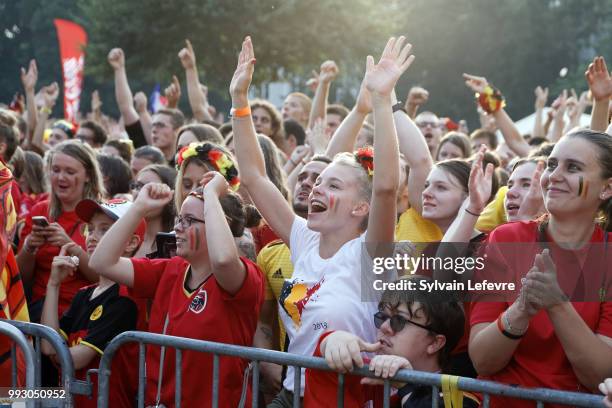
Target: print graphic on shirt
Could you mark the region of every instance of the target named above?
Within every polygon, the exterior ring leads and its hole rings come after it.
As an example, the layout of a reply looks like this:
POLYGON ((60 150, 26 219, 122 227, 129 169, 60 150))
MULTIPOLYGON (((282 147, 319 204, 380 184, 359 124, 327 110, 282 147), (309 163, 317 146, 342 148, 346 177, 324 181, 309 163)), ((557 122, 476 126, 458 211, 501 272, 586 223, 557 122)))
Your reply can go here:
POLYGON ((192 300, 189 306, 189 310, 197 314, 201 313, 205 308, 207 303, 207 291, 204 289, 200 289, 197 294, 192 300))
POLYGON ((103 310, 103 306, 102 305, 98 305, 91 314, 90 316, 90 320, 93 321, 94 321, 100 318, 102 314, 103 310))
POLYGON ((283 309, 291 318, 296 328, 301 327, 301 316, 308 302, 312 300, 313 297, 320 288, 326 277, 324 277, 312 286, 308 287, 305 283, 298 282, 298 279, 292 281, 286 280, 283 285, 279 299, 279 301, 283 309))
POLYGON ((281 269, 279 268, 273 273, 272 277, 275 278, 282 279, 283 277, 283 275, 281 269))

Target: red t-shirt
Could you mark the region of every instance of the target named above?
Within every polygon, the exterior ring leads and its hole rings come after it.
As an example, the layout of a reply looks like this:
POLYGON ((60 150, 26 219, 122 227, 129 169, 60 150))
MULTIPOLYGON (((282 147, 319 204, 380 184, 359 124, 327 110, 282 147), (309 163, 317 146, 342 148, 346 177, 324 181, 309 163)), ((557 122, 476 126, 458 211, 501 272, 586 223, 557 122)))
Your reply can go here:
MULTIPOLYGON (((46 216, 50 223, 57 222, 65 231, 68 236, 78 245, 85 249, 85 242, 84 229, 86 224, 82 222, 74 211, 67 212, 63 212, 56 221, 49 218, 49 201, 44 201, 35 205, 30 212, 25 221, 25 225, 21 233, 20 240, 20 250, 25 240, 32 230, 32 216, 46 216)), ((36 253, 34 271, 31 303, 35 302, 44 298, 47 284, 50 274, 52 261, 55 256, 59 255, 60 247, 45 243, 40 247, 36 253)), ((59 300, 59 315, 62 315, 68 308, 72 300, 78 291, 83 287, 91 284, 78 269, 75 274, 66 278, 62 283, 60 287, 59 300)))
MULTIPOLYGON (((245 258, 241 258, 246 268, 246 276, 242 286, 236 294, 230 295, 218 285, 213 274, 199 288, 189 294, 184 285, 190 265, 180 257, 169 259, 132 259, 134 270, 134 282, 132 294, 137 297, 153 299, 148 331, 155 333, 163 333, 167 316, 168 324, 164 334, 243 346, 252 346, 259 313, 263 299, 263 277, 257 265, 245 258)), ((213 354, 184 351, 182 357, 182 406, 210 407, 212 396, 212 374, 213 354)), ((240 399, 246 361, 238 358, 220 356, 219 384, 220 406, 236 408, 240 399)), ((173 348, 166 348, 163 369, 163 382, 160 402, 169 407, 174 406, 175 384, 175 353, 173 348)), ((146 405, 155 404, 160 364, 160 347, 147 346, 147 382, 146 405)), ((250 384, 246 406, 251 405, 250 384)))
MULTIPOLYGON (((304 407, 331 408, 337 407, 338 378, 338 373, 334 371, 327 371, 306 369, 305 374, 305 386, 303 403, 304 407)), ((379 408, 383 407, 384 396, 383 387, 381 386, 362 385, 360 381, 364 377, 349 374, 345 375, 344 392, 344 408, 363 408, 368 402, 372 403, 371 407, 375 408, 379 408)), ((322 357, 320 346, 322 341, 334 331, 330 331, 321 335, 313 356, 316 357, 322 357)), ((399 402, 396 395, 392 395, 390 402, 391 407, 399 406, 399 402)), ((370 359, 364 358, 364 363, 368 364, 370 359)))
POLYGON ((49 199, 49 196, 47 192, 39 194, 21 194, 21 204, 19 208, 19 213, 18 218, 22 219, 28 216, 33 207, 40 202, 45 201, 49 199))
POLYGON ((251 229, 256 248, 256 253, 259 253, 260 250, 269 243, 280 238, 278 236, 275 232, 268 224, 262 221, 261 225, 257 227, 251 229))
MULTIPOLYGON (((543 387, 569 391, 588 391, 578 380, 560 342, 555 334, 553 326, 545 310, 540 312, 531 319, 527 333, 521 341, 507 366, 493 375, 480 377, 495 381, 529 387, 543 387)), ((517 282, 517 274, 526 274, 533 264, 534 255, 542 251, 542 247, 538 244, 512 247, 506 246, 495 247, 494 243, 512 242, 517 243, 535 243, 538 236, 538 223, 533 222, 516 222, 502 225, 490 233, 487 243, 487 252, 491 247, 498 270, 506 271, 510 280, 517 282), (515 255, 514 251, 521 251, 520 256, 515 255)), ((612 337, 612 302, 596 302, 572 302, 573 307, 592 331, 605 336, 612 337)), ((470 321, 471 325, 494 322, 502 312, 510 306, 511 302, 480 302, 473 304, 470 321)), ((564 279, 576 280, 576 275, 582 275, 575 270, 576 265, 568 257, 571 251, 563 251, 551 241, 550 237, 546 237, 549 244, 560 282, 564 279)), ((508 399, 491 396, 491 407, 533 407, 534 403, 529 401, 508 399)), ((589 242, 595 243, 604 242, 604 232, 597 226, 589 242)), ((589 273, 588 264, 583 270, 585 275, 589 273)))

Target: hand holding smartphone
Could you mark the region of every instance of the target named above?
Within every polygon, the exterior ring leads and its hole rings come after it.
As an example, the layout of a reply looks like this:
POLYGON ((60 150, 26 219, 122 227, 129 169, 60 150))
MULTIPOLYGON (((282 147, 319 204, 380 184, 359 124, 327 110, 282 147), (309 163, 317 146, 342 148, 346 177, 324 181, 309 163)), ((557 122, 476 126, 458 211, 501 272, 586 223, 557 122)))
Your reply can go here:
POLYGON ((45 228, 50 226, 50 224, 45 216, 33 216, 32 219, 32 223, 42 228, 45 228))

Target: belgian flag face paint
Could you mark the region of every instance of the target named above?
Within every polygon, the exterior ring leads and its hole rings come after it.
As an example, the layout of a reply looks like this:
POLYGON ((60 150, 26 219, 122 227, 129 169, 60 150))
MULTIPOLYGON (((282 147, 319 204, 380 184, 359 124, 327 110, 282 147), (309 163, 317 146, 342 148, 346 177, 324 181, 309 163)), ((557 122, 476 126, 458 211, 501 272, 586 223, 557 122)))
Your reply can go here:
POLYGON ((586 199, 588 195, 589 185, 588 181, 584 180, 583 176, 579 176, 579 185, 578 196, 584 199, 586 199))

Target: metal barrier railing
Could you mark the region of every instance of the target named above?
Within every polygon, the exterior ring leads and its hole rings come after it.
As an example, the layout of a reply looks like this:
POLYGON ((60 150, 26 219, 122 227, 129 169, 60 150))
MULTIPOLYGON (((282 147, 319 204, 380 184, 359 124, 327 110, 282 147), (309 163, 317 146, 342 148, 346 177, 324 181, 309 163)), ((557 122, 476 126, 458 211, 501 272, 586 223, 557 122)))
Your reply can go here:
POLYGON ((0 319, 0 322, 7 323, 17 328, 21 333, 34 337, 34 364, 35 370, 34 387, 41 387, 42 382, 41 377, 41 340, 44 339, 52 346, 56 353, 56 359, 60 366, 61 373, 60 380, 60 384, 65 391, 65 398, 59 401, 48 401, 42 400, 37 402, 42 402, 42 406, 49 404, 59 404, 64 407, 73 407, 73 394, 91 395, 92 391, 92 386, 90 382, 83 381, 75 379, 75 372, 72 358, 67 345, 63 338, 53 329, 44 325, 11 320, 0 319))
MULTIPOLYGON (((4 321, 0 321, 0 334, 8 337, 12 340, 11 349, 11 359, 12 363, 11 374, 13 388, 17 387, 17 352, 16 345, 22 350, 26 368, 25 384, 27 388, 31 388, 35 387, 35 375, 34 350, 30 343, 21 331, 14 326, 4 321)), ((29 408, 34 406, 33 401, 30 401, 25 405, 29 408)))
MULTIPOLYGON (((252 407, 258 408, 257 394, 259 387, 259 362, 268 362, 295 367, 294 394, 293 408, 300 408, 301 368, 307 368, 331 371, 324 359, 267 350, 151 333, 130 331, 121 334, 113 339, 107 346, 101 359, 98 375, 98 408, 108 408, 111 363, 115 353, 124 343, 139 342, 139 366, 138 407, 144 407, 145 383, 145 344, 176 348, 175 387, 175 406, 179 408, 181 404, 181 350, 188 350, 213 354, 213 381, 212 406, 219 407, 219 355, 233 356, 249 360, 253 363, 253 377, 252 382, 253 394, 252 407)), ((456 386, 461 390, 483 394, 483 407, 488 408, 491 395, 531 400, 536 401, 539 408, 545 403, 552 403, 582 407, 604 407, 601 396, 539 388, 520 388, 493 382, 460 377, 456 386)), ((425 384, 432 387, 432 395, 438 395, 444 376, 439 374, 407 370, 401 370, 395 377, 384 382, 384 407, 389 408, 391 381, 425 384)), ((344 386, 344 374, 338 374, 339 384, 337 401, 339 408, 343 406, 344 386)), ((356 369, 351 373, 366 377, 376 377, 365 367, 360 369, 356 369)), ((438 399, 432 398, 432 406, 437 407, 438 399)))

